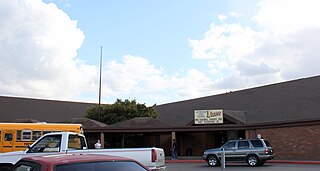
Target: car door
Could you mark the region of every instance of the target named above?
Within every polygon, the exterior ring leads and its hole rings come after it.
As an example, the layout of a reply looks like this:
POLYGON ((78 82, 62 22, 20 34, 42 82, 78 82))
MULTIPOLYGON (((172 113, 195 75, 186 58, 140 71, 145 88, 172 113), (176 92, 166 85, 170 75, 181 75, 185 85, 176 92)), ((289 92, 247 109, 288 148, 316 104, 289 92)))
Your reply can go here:
POLYGON ((248 140, 241 140, 237 142, 237 149, 235 151, 235 160, 238 161, 245 161, 246 159, 246 157, 250 149, 250 144, 248 140))
POLYGON ((2 143, 2 151, 0 152, 9 152, 13 151, 14 142, 13 135, 13 131, 11 130, 3 130, 2 133, 2 137, 1 135, 2 139, 1 141, 2 143))
POLYGON ((236 156, 235 157, 236 141, 230 141, 226 143, 222 148, 224 150, 225 154, 225 160, 228 161, 234 161, 236 156))

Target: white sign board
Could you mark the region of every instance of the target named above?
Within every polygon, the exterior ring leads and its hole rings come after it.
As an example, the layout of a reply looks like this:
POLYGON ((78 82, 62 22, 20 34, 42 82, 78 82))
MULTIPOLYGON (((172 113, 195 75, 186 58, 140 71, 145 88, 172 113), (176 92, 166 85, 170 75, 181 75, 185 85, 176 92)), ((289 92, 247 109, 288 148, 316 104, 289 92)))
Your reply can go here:
POLYGON ((219 124, 223 123, 223 110, 195 110, 194 117, 194 123, 197 124, 219 124))

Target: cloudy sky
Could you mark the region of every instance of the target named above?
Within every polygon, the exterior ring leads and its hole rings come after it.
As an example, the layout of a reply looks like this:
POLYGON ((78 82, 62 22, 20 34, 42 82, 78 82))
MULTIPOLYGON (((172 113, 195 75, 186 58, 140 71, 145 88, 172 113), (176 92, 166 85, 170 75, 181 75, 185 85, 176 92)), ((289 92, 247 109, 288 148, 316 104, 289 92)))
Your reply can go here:
POLYGON ((320 19, 320 1, 316 0, 198 0, 163 0, 159 1, 139 0, 135 1, 115 0, 11 0, 0 0, 0 96, 9 96, 87 102, 98 102, 99 78, 99 62, 101 46, 103 57, 102 80, 102 103, 112 103, 117 99, 135 99, 140 103, 146 103, 147 105, 162 104, 239 90, 291 80, 320 75, 320 19))

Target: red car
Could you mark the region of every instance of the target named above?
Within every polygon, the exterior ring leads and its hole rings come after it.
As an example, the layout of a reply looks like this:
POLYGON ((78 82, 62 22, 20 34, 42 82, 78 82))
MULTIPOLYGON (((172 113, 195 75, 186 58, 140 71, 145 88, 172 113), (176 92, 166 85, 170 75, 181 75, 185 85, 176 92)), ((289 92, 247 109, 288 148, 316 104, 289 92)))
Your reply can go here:
POLYGON ((58 155, 38 156, 31 157, 27 157, 22 159, 14 165, 14 167, 9 171, 150 171, 150 170, 138 162, 132 159, 120 157, 92 154, 62 154, 58 155))

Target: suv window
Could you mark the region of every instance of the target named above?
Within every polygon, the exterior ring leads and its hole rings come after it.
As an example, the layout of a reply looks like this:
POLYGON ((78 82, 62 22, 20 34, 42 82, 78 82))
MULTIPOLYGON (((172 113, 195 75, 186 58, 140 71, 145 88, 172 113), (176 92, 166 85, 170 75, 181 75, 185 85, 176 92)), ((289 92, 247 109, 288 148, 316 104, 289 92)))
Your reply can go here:
POLYGON ((238 149, 245 149, 249 148, 249 142, 247 141, 239 141, 238 144, 238 149))
POLYGON ((271 144, 266 140, 264 140, 265 143, 267 147, 271 147, 271 144))
POLYGON ((225 149, 235 149, 235 144, 237 143, 233 141, 231 142, 226 143, 223 147, 225 149))
POLYGON ((262 140, 257 140, 259 139, 255 140, 251 140, 252 145, 257 148, 258 147, 263 147, 263 145, 261 141, 262 140))

